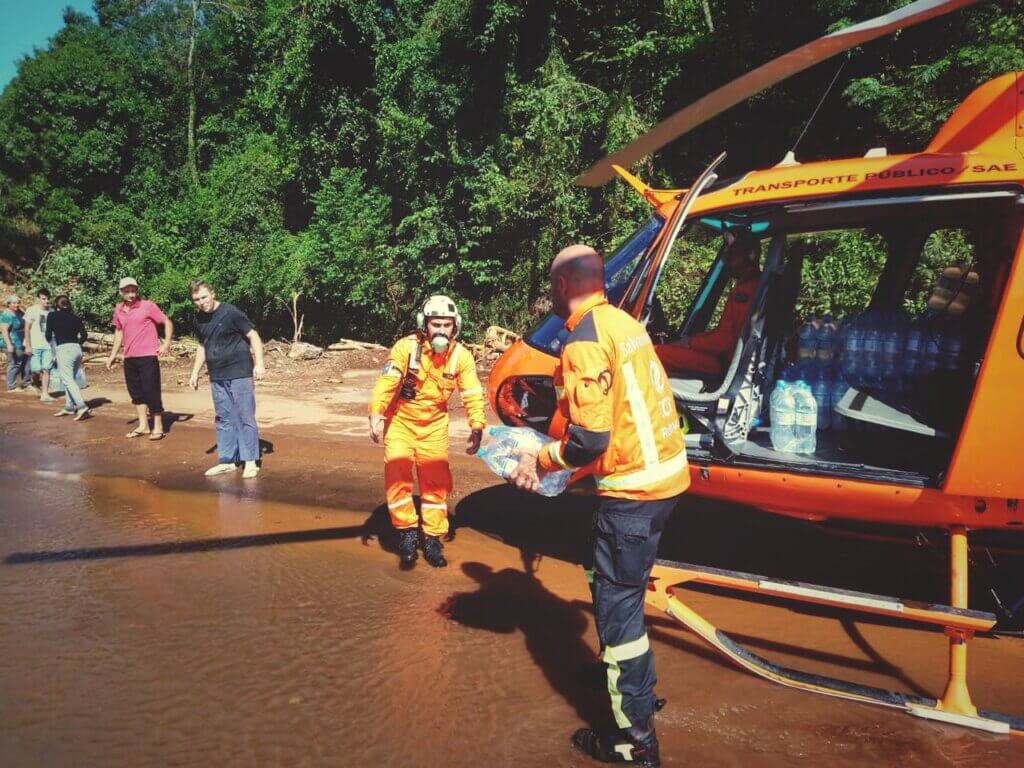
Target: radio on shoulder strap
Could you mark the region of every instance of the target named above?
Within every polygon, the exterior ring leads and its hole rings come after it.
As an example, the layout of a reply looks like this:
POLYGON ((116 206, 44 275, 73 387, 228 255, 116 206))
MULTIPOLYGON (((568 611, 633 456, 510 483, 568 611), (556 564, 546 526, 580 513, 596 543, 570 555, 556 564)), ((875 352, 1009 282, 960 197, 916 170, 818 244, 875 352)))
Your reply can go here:
POLYGON ((409 400, 415 400, 416 392, 417 374, 420 368, 420 360, 422 352, 422 347, 417 338, 414 348, 410 353, 409 361, 399 394, 400 399, 409 400))

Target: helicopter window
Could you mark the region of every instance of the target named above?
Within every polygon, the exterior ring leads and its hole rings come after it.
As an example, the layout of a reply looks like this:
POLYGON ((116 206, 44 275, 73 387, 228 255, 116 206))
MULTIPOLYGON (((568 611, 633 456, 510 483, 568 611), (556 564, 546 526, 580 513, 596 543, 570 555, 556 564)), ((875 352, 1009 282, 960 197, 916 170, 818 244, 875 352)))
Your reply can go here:
MULTIPOLYGON (((680 329, 688 315, 693 315, 710 302, 717 302, 721 292, 716 290, 722 265, 715 260, 722 243, 720 228, 701 220, 699 225, 690 227, 678 238, 666 260, 659 282, 655 289, 651 323, 648 330, 653 334, 672 335, 673 330, 680 329)), ((717 319, 721 309, 716 306, 711 315, 712 322, 717 319)))
MULTIPOLYGON (((621 299, 629 280, 641 262, 641 258, 656 237, 663 224, 663 220, 656 215, 649 221, 606 259, 605 270, 605 285, 610 304, 617 304, 621 299)), ((568 333, 564 326, 564 320, 549 312, 525 337, 529 344, 545 352, 557 355, 568 333)))
POLYGON ((850 314, 866 309, 887 259, 888 248, 885 239, 879 234, 863 229, 848 229, 790 235, 787 241, 787 252, 803 259, 801 286, 795 312, 801 318, 813 313, 837 316, 850 314))
POLYGON ((975 254, 970 231, 963 229, 944 229, 931 232, 925 242, 904 297, 903 308, 911 314, 919 314, 927 308, 937 312, 957 312, 969 302, 978 286, 978 274, 973 268, 975 264, 975 254))

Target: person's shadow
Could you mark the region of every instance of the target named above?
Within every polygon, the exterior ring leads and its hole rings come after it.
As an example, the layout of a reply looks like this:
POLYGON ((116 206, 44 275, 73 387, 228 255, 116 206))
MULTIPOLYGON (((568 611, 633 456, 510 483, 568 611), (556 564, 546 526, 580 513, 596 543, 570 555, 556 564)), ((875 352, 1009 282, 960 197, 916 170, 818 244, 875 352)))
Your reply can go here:
POLYGON ((446 600, 438 609, 444 616, 467 627, 503 634, 522 632, 527 649, 553 689, 571 705, 586 724, 602 730, 611 726, 607 694, 596 691, 586 681, 599 659, 586 638, 588 624, 585 612, 576 602, 564 600, 547 589, 535 576, 532 553, 522 549, 525 571, 509 568, 495 572, 491 566, 476 561, 462 564, 462 571, 480 585, 478 591, 457 593, 446 600))

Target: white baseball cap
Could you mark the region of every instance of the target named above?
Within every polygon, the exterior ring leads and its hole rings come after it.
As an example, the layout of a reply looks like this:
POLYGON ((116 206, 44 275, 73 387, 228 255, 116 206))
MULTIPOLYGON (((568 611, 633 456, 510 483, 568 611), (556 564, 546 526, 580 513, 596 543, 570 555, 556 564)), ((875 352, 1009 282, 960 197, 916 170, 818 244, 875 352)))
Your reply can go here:
POLYGON ((123 289, 126 287, 133 286, 138 288, 138 283, 134 278, 130 277, 125 277, 120 280, 119 286, 119 290, 123 289))

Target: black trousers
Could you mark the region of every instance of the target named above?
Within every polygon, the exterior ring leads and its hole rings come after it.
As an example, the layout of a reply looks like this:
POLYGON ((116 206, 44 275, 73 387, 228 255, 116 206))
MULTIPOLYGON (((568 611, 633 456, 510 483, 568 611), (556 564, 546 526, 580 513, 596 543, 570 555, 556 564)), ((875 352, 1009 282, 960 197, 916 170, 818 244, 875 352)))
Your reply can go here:
POLYGON ((151 414, 159 414, 163 413, 161 390, 161 379, 159 361, 155 355, 144 357, 133 357, 124 359, 124 370, 126 385, 133 404, 137 405, 146 404, 151 414))
POLYGON ((648 579, 656 558, 658 545, 666 523, 680 497, 676 496, 666 500, 638 501, 603 497, 594 516, 592 558, 593 575, 591 584, 598 636, 601 644, 613 714, 620 729, 645 724, 654 712, 656 674, 644 622, 644 600, 648 579))

